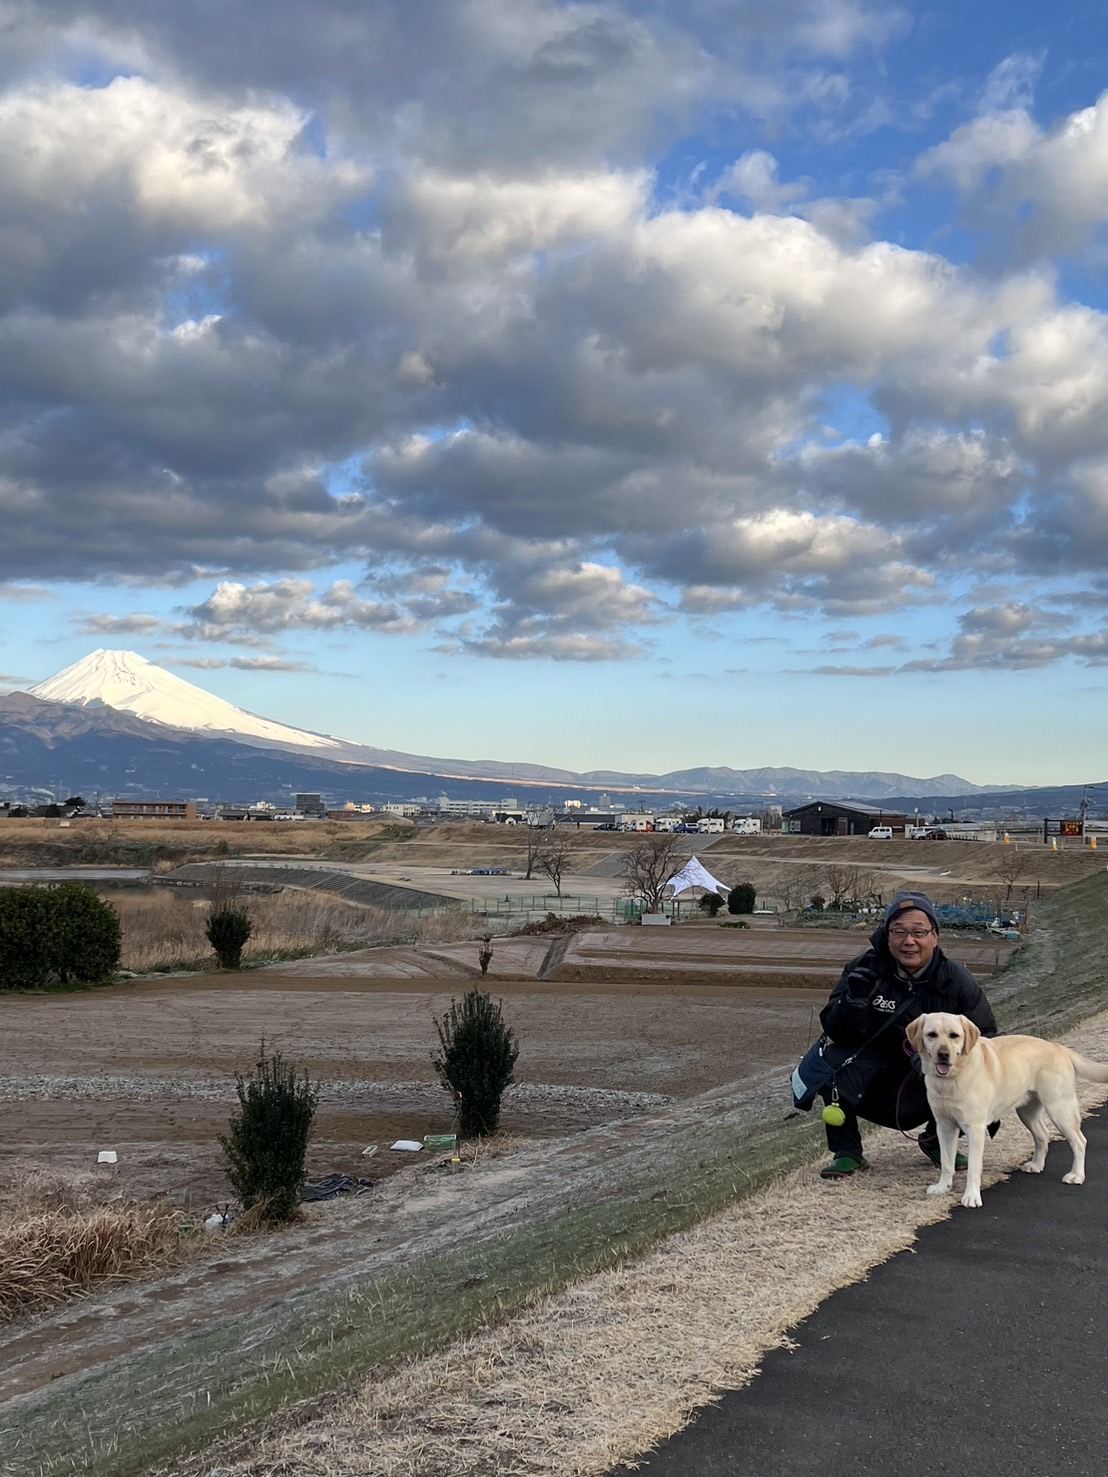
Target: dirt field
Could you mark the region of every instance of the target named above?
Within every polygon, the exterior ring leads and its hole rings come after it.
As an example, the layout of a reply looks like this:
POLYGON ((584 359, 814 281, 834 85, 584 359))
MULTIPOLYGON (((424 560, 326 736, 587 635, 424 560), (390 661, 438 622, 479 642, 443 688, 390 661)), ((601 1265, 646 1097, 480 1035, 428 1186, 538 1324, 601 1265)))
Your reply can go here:
MULTIPOLYGON (((250 1067, 262 1037, 323 1085, 309 1167, 311 1177, 334 1172, 379 1177, 411 1161, 385 1148, 395 1140, 451 1130, 453 1109, 433 1073, 434 1022, 473 981, 446 960, 413 960, 407 950, 381 951, 253 971, 240 982, 214 977, 136 983, 89 995, 0 998, 7 1070, 0 1082, 6 1130, 0 1154, 0 1176, 9 1181, 30 1160, 65 1169, 90 1169, 101 1149, 115 1149, 119 1162, 112 1178, 120 1192, 141 1196, 170 1192, 198 1212, 230 1197, 218 1162, 217 1141, 234 1106, 234 1072, 250 1067), (399 965, 434 965, 439 978, 398 978, 399 965), (370 1162, 362 1153, 372 1142, 383 1147, 370 1162)), ((643 982, 546 984, 494 977, 490 982, 521 1042, 518 1083, 505 1100, 504 1127, 532 1135, 557 1135, 658 1103, 658 1095, 681 1098, 795 1056, 811 1028, 812 993, 643 982)))
MULTIPOLYGON (((452 1106, 430 1062, 437 1043, 434 1021, 478 978, 473 943, 430 948, 387 948, 225 974, 136 981, 88 994, 0 997, 0 1025, 8 1067, 0 1081, 6 1129, 0 1153, 0 1183, 17 1181, 29 1161, 68 1171, 93 1169, 101 1149, 117 1152, 112 1181, 120 1192, 142 1198, 164 1193, 198 1214, 230 1198, 216 1146, 235 1106, 234 1077, 252 1065, 263 1039, 321 1085, 321 1101, 308 1169, 311 1179, 334 1173, 379 1179, 412 1162, 409 1154, 388 1149, 393 1142, 452 1130, 452 1106)), ((555 1136, 780 1068, 795 1058, 813 1033, 815 1013, 845 961, 865 946, 863 931, 758 929, 734 930, 700 922, 675 928, 598 930, 574 936, 498 939, 486 987, 500 997, 521 1045, 516 1085, 505 1098, 504 1127, 531 1136, 555 1136)), ((1010 953, 1010 944, 963 942, 958 955, 984 978, 1010 953)))

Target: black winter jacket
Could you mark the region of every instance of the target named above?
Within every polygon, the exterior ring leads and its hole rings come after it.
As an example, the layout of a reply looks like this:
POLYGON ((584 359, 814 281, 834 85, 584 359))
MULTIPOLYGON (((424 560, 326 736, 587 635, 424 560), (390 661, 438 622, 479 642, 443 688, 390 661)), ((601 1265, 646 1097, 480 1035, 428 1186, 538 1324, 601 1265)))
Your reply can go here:
POLYGON ((948 959, 937 947, 925 972, 914 980, 902 975, 888 950, 883 927, 872 936, 871 948, 848 964, 820 1015, 822 1027, 831 1040, 844 1047, 858 1047, 869 1041, 905 1001, 911 1001, 894 1026, 876 1038, 871 1049, 892 1063, 905 1063, 904 1029, 911 1020, 931 1011, 945 1011, 968 1016, 986 1037, 997 1036, 997 1024, 987 999, 971 973, 963 966, 948 959))

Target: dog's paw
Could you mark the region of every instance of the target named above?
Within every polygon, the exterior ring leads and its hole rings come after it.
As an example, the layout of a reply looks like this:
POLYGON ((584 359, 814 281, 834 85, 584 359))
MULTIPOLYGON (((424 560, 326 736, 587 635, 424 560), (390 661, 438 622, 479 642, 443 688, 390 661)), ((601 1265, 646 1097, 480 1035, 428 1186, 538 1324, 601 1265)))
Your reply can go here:
POLYGON ((1084 1183, 1085 1177, 1084 1172, 1080 1173, 1072 1171, 1063 1177, 1063 1183, 1076 1185, 1080 1185, 1084 1183))
POLYGON ((1034 1174, 1042 1173, 1044 1165, 1035 1161, 1035 1159, 1032 1159, 1019 1166, 1020 1170, 1025 1173, 1034 1174))
POLYGON ((962 1206, 966 1208, 980 1208, 982 1204, 980 1191, 967 1189, 961 1200, 962 1206))
POLYGON ((950 1193, 951 1188, 951 1184, 940 1181, 928 1186, 926 1193, 930 1195, 937 1195, 950 1193))

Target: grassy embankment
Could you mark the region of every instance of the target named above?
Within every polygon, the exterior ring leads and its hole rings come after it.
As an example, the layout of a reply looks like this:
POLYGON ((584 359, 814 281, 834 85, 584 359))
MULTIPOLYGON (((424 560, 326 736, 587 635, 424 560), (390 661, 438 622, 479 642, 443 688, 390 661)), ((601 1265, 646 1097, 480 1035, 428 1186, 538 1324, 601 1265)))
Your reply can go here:
MULTIPOLYGON (((341 1295, 294 1294, 260 1315, 197 1331, 96 1374, 78 1387, 55 1386, 23 1405, 18 1422, 0 1425, 9 1477, 81 1472, 96 1477, 136 1477, 160 1461, 201 1449, 221 1433, 268 1421, 289 1401, 326 1396, 374 1370, 441 1346, 482 1325, 498 1322, 540 1298, 600 1269, 635 1259, 667 1235, 683 1230, 762 1186, 787 1169, 812 1160, 822 1147, 817 1119, 788 1114, 783 1103, 737 1128, 708 1116, 674 1125, 648 1177, 639 1172, 613 1180, 595 1202, 567 1207, 551 1219, 391 1274, 341 1295)), ((1108 1005, 1108 965, 1100 945, 1100 926, 1108 906, 1108 880, 1102 872, 1045 900, 1037 911, 1035 936, 990 987, 1003 1027, 1055 1035, 1108 1005)))

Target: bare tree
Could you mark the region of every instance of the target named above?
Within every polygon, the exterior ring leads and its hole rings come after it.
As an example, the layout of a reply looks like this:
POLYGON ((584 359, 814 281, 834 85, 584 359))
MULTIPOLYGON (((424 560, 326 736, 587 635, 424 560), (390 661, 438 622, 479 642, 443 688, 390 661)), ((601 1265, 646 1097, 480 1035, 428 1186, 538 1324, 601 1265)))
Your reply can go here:
POLYGON ((873 871, 845 865, 832 864, 824 868, 822 884, 828 895, 828 907, 832 910, 844 910, 860 908, 866 905, 879 905, 882 900, 879 876, 873 871))
POLYGON ((821 893, 825 896, 827 908, 838 912, 847 907, 854 894, 855 868, 838 864, 831 864, 824 867, 821 885, 821 893))
POLYGON ((802 909, 809 895, 810 883, 802 869, 798 868, 783 877, 773 885, 773 890, 783 903, 787 911, 794 912, 802 909))
POLYGON ((885 900, 881 875, 874 870, 857 869, 855 874, 854 895, 860 906, 882 907, 885 900))
POLYGON ((542 841, 536 852, 535 864, 552 882, 560 900, 563 875, 569 870, 573 858, 579 847, 580 838, 577 832, 553 827, 542 833, 542 841))
POLYGON ((1016 883, 1023 877, 1030 868, 1032 859, 1030 852, 1018 850, 1015 844, 1001 845, 997 856, 993 860, 992 871, 995 876, 1006 885, 1005 901, 1010 900, 1016 883))
POLYGON ((526 828, 526 867, 524 880, 532 880, 534 870, 539 864, 539 854, 544 845, 550 830, 549 826, 529 816, 526 828))
POLYGON ((641 898, 645 911, 658 912, 665 886, 685 861, 682 838, 672 833, 655 834, 643 836, 618 856, 619 874, 625 884, 625 889, 631 896, 641 898))
POLYGON ((543 838, 543 833, 541 829, 528 823, 526 829, 526 859, 525 880, 532 880, 537 857, 543 838))

